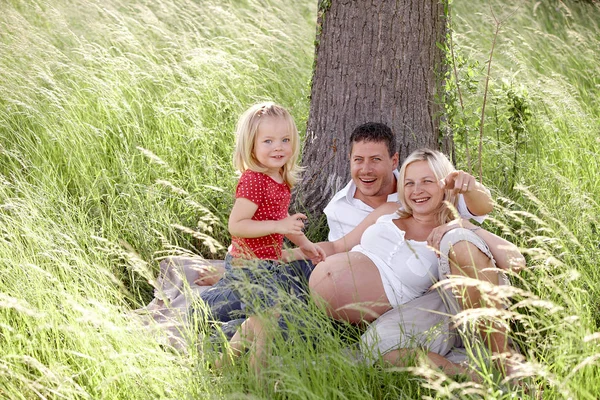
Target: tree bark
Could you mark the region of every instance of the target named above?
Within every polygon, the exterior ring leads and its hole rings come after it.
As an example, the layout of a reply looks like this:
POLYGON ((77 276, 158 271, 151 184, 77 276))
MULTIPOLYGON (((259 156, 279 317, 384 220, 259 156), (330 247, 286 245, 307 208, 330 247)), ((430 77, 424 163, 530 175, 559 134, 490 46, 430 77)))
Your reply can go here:
POLYGON ((446 28, 443 2, 427 0, 392 0, 366 1, 333 0, 320 3, 317 25, 316 60, 311 91, 311 103, 302 162, 306 168, 303 181, 296 194, 296 203, 313 217, 318 217, 331 197, 350 180, 348 140, 353 129, 360 124, 371 121, 386 123, 396 133, 400 160, 419 147, 448 149, 451 141, 440 138, 439 119, 442 110, 436 97, 442 91, 443 51, 436 45, 445 41, 446 28))

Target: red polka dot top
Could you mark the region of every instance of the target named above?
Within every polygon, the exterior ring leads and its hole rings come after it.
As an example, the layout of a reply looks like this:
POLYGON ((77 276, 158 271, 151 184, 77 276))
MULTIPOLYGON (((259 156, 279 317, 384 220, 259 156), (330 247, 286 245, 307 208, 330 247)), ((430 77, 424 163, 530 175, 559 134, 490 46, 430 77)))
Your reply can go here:
MULTIPOLYGON (((236 190, 235 197, 248 199, 259 206, 251 220, 261 221, 285 219, 288 215, 288 210, 291 199, 291 191, 287 184, 277 182, 264 173, 247 170, 241 174, 236 190)), ((233 257, 249 259, 253 258, 278 260, 282 257, 283 235, 279 234, 270 235, 256 238, 246 238, 232 237, 232 245, 230 253, 233 257)))

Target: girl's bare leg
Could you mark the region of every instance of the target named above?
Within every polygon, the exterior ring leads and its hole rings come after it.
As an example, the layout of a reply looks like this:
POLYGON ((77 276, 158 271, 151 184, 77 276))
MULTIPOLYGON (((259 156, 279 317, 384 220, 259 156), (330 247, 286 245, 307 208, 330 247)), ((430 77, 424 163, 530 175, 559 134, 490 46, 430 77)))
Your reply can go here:
POLYGON ((225 272, 224 261, 218 260, 204 260, 208 265, 198 268, 198 277, 194 281, 194 283, 200 286, 211 286, 217 283, 223 276, 225 272))
POLYGON ((266 353, 267 341, 264 327, 266 327, 262 318, 254 315, 249 317, 244 321, 239 329, 230 340, 229 345, 229 352, 222 355, 220 360, 215 363, 216 368, 220 368, 229 363, 234 357, 238 357, 243 354, 246 349, 250 349, 250 366, 258 373, 264 365, 266 358, 266 353))

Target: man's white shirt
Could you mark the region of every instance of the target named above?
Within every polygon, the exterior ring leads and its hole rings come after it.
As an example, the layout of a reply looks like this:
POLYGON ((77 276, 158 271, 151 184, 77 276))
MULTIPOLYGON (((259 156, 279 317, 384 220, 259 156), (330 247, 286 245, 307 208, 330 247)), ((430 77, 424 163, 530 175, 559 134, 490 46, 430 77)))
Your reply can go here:
MULTIPOLYGON (((373 208, 362 201, 353 197, 356 192, 356 185, 352 179, 344 188, 337 192, 325 208, 324 212, 327 217, 327 223, 330 230, 328 237, 328 241, 334 241, 340 239, 351 231, 365 218, 373 211, 373 208)), ((475 216, 469 212, 463 196, 459 195, 457 210, 460 216, 464 218, 473 219, 481 223, 485 220, 486 216, 475 216)), ((394 192, 388 196, 387 202, 398 202, 398 193, 394 192)), ((394 169, 394 174, 397 180, 399 177, 399 172, 394 169)))

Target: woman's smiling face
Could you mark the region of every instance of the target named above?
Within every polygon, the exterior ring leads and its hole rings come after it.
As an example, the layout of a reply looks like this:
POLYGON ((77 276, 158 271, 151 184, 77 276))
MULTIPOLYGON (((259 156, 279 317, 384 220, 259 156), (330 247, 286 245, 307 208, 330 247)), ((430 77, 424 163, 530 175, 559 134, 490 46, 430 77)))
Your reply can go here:
POLYGON ((441 205, 444 199, 444 191, 440 188, 438 180, 429 165, 427 161, 416 161, 406 166, 403 186, 404 184, 404 201, 413 210, 413 214, 431 214, 437 211, 441 205))

